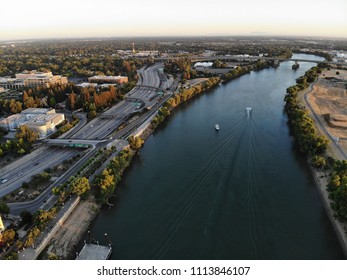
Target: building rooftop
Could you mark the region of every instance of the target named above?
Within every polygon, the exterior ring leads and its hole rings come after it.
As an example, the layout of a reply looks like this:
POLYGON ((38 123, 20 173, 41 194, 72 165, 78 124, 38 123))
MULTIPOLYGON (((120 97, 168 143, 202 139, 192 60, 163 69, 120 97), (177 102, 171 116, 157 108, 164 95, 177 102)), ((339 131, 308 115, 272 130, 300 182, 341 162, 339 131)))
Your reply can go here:
POLYGON ((55 118, 59 115, 62 115, 60 114, 53 114, 41 115, 41 114, 39 115, 34 117, 27 122, 27 124, 43 124, 43 125, 55 118))
POLYGON ((52 109, 42 108, 28 108, 24 110, 20 113, 23 114, 46 114, 50 112, 54 110, 54 112, 51 113, 55 113, 55 112, 54 108, 53 110, 52 109))
POLYGON ((128 78, 125 76, 119 76, 121 75, 117 76, 104 76, 100 75, 98 76, 93 76, 89 78, 92 79, 115 79, 128 78))

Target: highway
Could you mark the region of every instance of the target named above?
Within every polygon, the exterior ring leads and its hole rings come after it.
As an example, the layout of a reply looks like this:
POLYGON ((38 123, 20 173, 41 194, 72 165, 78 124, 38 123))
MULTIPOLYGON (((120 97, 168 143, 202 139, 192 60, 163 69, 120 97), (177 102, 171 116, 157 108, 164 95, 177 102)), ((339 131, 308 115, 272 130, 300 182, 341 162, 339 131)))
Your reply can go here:
POLYGON ((162 83, 163 78, 160 78, 158 71, 165 66, 161 63, 159 63, 147 68, 143 67, 138 71, 140 79, 139 80, 136 87, 126 94, 126 99, 120 102, 114 106, 102 113, 100 117, 94 119, 77 132, 72 135, 70 139, 86 139, 95 140, 104 139, 121 125, 125 121, 134 114, 138 112, 149 104, 157 102, 158 98, 157 90, 161 90, 160 85, 162 84, 167 87, 171 86, 173 81, 169 80, 162 83))
POLYGON ((60 177, 55 181, 36 198, 32 200, 26 202, 16 203, 10 203, 8 204, 13 215, 19 215, 24 209, 33 213, 40 209, 49 209, 53 206, 56 201, 56 197, 53 195, 51 190, 54 186, 58 186, 66 181, 78 171, 82 167, 85 162, 97 152, 97 148, 92 148, 74 165, 70 168, 60 177))
MULTIPOLYGON (((65 181, 72 175, 79 170, 86 161, 95 154, 98 149, 106 147, 110 143, 119 138, 126 138, 135 129, 155 113, 170 97, 172 92, 162 95, 156 94, 155 98, 149 100, 157 90, 152 88, 164 89, 161 87, 173 88, 173 78, 168 79, 159 71, 163 66, 162 62, 147 68, 143 68, 139 70, 140 78, 136 87, 125 96, 130 97, 135 96, 137 100, 141 98, 146 104, 152 103, 151 109, 129 124, 120 131, 115 130, 126 120, 144 107, 145 103, 124 100, 101 114, 101 115, 77 130, 70 134, 70 138, 62 138, 54 140, 61 143, 65 141, 73 143, 84 142, 89 139, 99 141, 93 141, 94 145, 93 148, 62 176, 57 180, 36 199, 23 203, 9 203, 11 213, 18 215, 21 211, 26 210, 34 212, 43 207, 48 209, 57 199, 51 195, 51 188, 60 184, 65 181)), ((79 151, 69 149, 57 148, 51 148, 40 154, 40 158, 35 158, 35 161, 44 161, 43 169, 54 166, 53 162, 70 158, 79 151), (52 155, 54 151, 57 153, 52 155)), ((15 174, 20 174, 22 170, 26 169, 27 178, 39 172, 29 165, 23 165, 16 168, 13 172, 15 174)), ((21 186, 16 182, 12 182, 12 191, 21 186)), ((3 188, 0 185, 0 192, 3 188)))
POLYGON ((45 169, 61 164, 65 160, 71 158, 79 153, 79 150, 56 148, 51 148, 45 150, 41 153, 37 155, 34 159, 27 161, 22 161, 18 163, 18 167, 7 172, 3 174, 1 178, 5 178, 9 180, 5 183, 0 185, 0 197, 4 196, 19 188, 24 182, 29 182, 32 176, 39 173, 44 172, 45 169))

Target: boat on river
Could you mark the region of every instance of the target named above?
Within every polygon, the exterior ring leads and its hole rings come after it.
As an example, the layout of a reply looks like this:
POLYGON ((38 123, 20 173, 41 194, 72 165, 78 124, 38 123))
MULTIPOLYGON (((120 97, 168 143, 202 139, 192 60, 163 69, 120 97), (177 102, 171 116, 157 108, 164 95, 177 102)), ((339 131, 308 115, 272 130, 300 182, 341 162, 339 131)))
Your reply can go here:
POLYGON ((215 124, 215 130, 218 131, 219 131, 220 127, 219 128, 219 124, 215 124))
POLYGON ((292 69, 294 70, 298 69, 300 65, 296 62, 294 62, 296 63, 292 65, 292 69))

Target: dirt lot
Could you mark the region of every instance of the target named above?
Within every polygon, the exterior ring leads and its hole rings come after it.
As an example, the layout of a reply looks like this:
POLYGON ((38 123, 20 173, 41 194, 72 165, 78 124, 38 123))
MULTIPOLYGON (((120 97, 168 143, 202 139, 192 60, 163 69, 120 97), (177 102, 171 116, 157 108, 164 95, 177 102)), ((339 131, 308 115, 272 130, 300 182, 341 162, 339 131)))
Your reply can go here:
POLYGON ((94 199, 89 199, 85 201, 81 200, 75 209, 70 215, 55 235, 50 242, 48 246, 48 254, 53 253, 62 259, 73 258, 74 251, 74 245, 77 244, 91 222, 95 217, 99 211, 100 207, 95 201, 94 199))
POLYGON ((307 95, 307 99, 317 115, 319 115, 328 132, 335 137, 340 137, 340 144, 347 152, 347 92, 346 88, 347 80, 347 70, 340 70, 332 69, 330 70, 324 70, 315 84, 312 91, 307 95))

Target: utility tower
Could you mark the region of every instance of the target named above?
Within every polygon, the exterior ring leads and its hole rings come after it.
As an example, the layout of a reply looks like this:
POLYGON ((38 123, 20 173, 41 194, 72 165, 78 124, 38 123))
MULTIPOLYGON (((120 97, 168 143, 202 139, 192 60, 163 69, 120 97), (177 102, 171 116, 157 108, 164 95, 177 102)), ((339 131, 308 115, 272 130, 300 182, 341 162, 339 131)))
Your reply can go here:
POLYGON ((136 53, 135 48, 135 44, 133 41, 132 46, 132 53, 135 54, 136 53))

